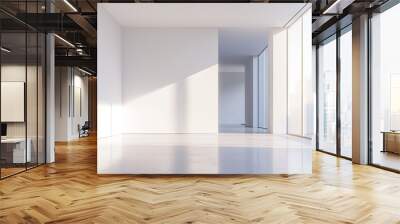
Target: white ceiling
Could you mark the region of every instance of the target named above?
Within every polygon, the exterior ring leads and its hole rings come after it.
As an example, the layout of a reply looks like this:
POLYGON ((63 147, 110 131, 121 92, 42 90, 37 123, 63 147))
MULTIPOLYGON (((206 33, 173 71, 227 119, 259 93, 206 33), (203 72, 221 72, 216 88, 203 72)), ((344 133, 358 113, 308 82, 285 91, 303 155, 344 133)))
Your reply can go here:
POLYGON ((103 7, 113 16, 118 23, 125 27, 205 27, 209 28, 234 27, 258 28, 277 27, 284 27, 307 3, 189 3, 138 3, 134 4, 128 3, 98 3, 103 7))
POLYGON ((128 3, 99 3, 99 7, 102 7, 109 12, 120 25, 124 27, 150 27, 164 28, 168 27, 179 28, 218 28, 219 32, 219 59, 221 64, 244 64, 250 56, 258 55, 267 45, 267 39, 268 31, 276 28, 280 28, 284 27, 301 15, 305 8, 310 7, 310 4, 302 3, 189 3, 138 3, 134 4, 128 3))

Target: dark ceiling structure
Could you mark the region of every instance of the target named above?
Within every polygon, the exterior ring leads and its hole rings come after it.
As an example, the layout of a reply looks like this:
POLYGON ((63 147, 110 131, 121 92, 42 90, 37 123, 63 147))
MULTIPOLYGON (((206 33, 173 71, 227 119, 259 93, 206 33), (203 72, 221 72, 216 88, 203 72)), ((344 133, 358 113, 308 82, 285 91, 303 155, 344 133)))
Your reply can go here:
POLYGON ((97 3, 245 3, 249 2, 258 3, 305 3, 312 2, 312 7, 313 17, 312 21, 313 43, 316 44, 334 34, 339 30, 351 24, 352 18, 366 12, 376 10, 390 0, 387 0, 288 0, 269 0, 265 1, 261 0, 2 0, 0 4, 0 22, 2 32, 17 32, 23 27, 30 27, 42 32, 50 32, 55 33, 56 45, 56 66, 78 66, 94 74, 96 73, 96 57, 97 53, 96 40, 97 34, 96 30, 97 26, 97 3))

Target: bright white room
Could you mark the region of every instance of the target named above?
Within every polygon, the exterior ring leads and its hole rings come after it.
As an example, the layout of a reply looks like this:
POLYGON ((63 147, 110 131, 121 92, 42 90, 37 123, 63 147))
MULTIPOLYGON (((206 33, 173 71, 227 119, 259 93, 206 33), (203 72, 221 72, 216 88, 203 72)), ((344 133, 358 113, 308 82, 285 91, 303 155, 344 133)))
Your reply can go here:
POLYGON ((297 3, 287 4, 257 3, 247 4, 177 4, 115 4, 106 3, 98 5, 98 174, 211 174, 278 173, 311 173, 312 134, 307 128, 307 116, 313 116, 313 100, 306 104, 314 88, 304 89, 303 78, 311 77, 311 22, 310 4, 297 3), (299 46, 290 45, 291 38, 297 41, 300 36, 299 46), (297 97, 294 103, 287 99, 292 94, 297 97), (291 60, 294 67, 287 67, 291 60))

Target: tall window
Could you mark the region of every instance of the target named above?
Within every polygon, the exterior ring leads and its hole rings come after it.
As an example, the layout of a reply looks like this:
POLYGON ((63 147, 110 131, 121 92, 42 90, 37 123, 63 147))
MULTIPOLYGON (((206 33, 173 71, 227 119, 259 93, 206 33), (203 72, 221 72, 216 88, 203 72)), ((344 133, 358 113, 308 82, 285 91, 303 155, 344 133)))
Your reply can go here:
POLYGON ((311 11, 308 11, 298 20, 289 27, 287 32, 288 52, 287 82, 288 94, 287 103, 288 109, 287 122, 287 131, 289 134, 311 138, 315 135, 314 128, 314 124, 315 116, 314 112, 315 100, 314 101, 315 84, 311 65, 312 63, 312 42, 311 11))
POLYGON ((330 41, 319 46, 318 51, 318 63, 319 67, 318 76, 318 114, 319 118, 318 127, 318 149, 332 153, 336 153, 337 147, 336 135, 337 131, 336 114, 336 104, 337 88, 336 84, 337 80, 336 61, 336 40, 334 36, 330 41))
POLYGON ((370 100, 371 108, 370 114, 371 118, 371 124, 372 150, 371 155, 373 164, 379 165, 393 169, 400 170, 400 76, 400 65, 399 61, 400 43, 400 33, 397 27, 400 20, 400 3, 384 12, 373 16, 371 20, 372 44, 372 60, 371 64, 372 68, 371 79, 371 96, 370 100))
POLYGON ((266 50, 262 50, 264 51, 258 56, 258 127, 266 129, 268 127, 267 122, 268 115, 267 111, 268 99, 267 95, 269 94, 267 92, 268 88, 268 84, 266 64, 267 61, 266 50))
POLYGON ((340 151, 342 156, 350 158, 352 157, 352 38, 351 25, 347 30, 343 31, 340 37, 340 123, 340 134, 341 144, 340 151))

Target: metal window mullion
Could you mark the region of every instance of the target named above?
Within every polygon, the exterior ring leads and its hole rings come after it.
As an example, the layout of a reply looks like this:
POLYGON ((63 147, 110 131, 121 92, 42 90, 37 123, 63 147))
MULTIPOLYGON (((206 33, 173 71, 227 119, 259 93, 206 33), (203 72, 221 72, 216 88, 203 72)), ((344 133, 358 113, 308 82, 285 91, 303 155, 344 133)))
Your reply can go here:
POLYGON ((316 149, 319 149, 319 45, 316 45, 316 82, 316 128, 315 126, 316 134, 316 149))
MULTIPOLYGON (((27 109, 27 83, 28 77, 27 79, 28 67, 28 27, 26 23, 25 28, 25 85, 24 92, 25 90, 24 97, 25 95, 24 104, 24 110, 25 130, 25 170, 27 170, 27 150, 28 146, 27 137, 28 128, 27 109)), ((25 21, 27 21, 27 0, 25 2, 25 21)))
POLYGON ((336 154, 341 157, 341 109, 340 105, 341 101, 341 87, 340 89, 341 83, 341 77, 340 48, 340 31, 337 31, 336 34, 336 154))
POLYGON ((367 163, 369 164, 373 164, 373 160, 372 129, 372 76, 372 65, 371 61, 372 53, 372 22, 371 24, 372 17, 372 13, 370 12, 368 13, 367 28, 367 44, 368 48, 367 59, 367 67, 368 65, 367 74, 367 107, 367 123, 367 137, 368 145, 367 143, 368 150, 367 163))
MULTIPOLYGON (((2 179, 2 171, 1 173, 2 169, 1 160, 2 144, 0 144, 0 179, 2 179)), ((1 67, 2 69, 2 55, 0 52, 0 84, 1 84, 2 76, 1 67)), ((0 86, 0 124, 2 124, 1 119, 1 108, 2 110, 1 103, 1 85, 0 86)), ((3 23, 0 23, 0 48, 2 45, 2 39, 1 24, 3 23)))

